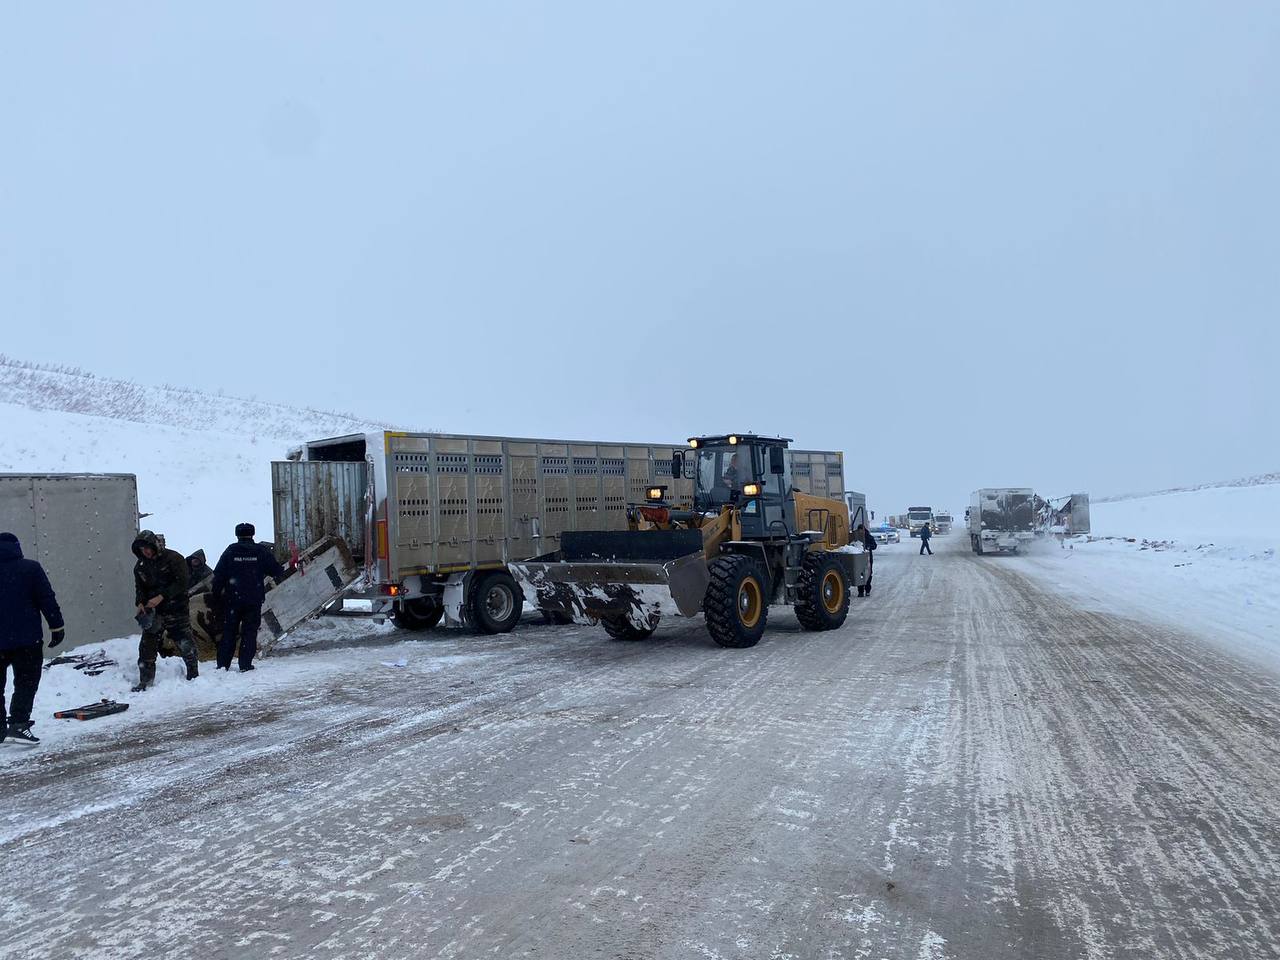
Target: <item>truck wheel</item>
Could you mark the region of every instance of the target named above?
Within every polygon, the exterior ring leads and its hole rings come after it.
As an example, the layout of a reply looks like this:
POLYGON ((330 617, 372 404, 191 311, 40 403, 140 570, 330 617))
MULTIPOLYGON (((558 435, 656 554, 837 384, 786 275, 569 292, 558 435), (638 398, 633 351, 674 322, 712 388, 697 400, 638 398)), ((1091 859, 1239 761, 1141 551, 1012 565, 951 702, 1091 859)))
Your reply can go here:
POLYGON ((510 632, 519 621, 523 611, 523 593, 512 577, 503 570, 489 572, 478 577, 471 589, 470 603, 473 623, 479 632, 493 634, 510 632))
POLYGON ((808 553, 804 558, 800 575, 797 584, 797 599, 794 608, 798 620, 805 630, 814 631, 836 629, 844 623, 847 617, 850 600, 847 575, 836 557, 825 551, 808 553))
POLYGON ((646 639, 652 635, 656 629, 657 623, 656 619, 646 629, 637 628, 627 617, 609 617, 601 620, 602 625, 611 639, 619 641, 637 641, 646 639))
POLYGON ((980 537, 976 539, 976 552, 979 556, 984 555, 984 548, 980 537))
POLYGON ((423 597, 395 603, 391 615, 392 622, 399 628, 414 631, 425 631, 434 628, 443 617, 443 607, 438 603, 423 597))
POLYGON ((762 637, 767 622, 768 606, 765 591, 765 578, 757 562, 744 555, 730 554, 718 557, 709 564, 710 581, 703 603, 706 626, 714 641, 720 646, 730 648, 745 648, 754 646, 762 637))

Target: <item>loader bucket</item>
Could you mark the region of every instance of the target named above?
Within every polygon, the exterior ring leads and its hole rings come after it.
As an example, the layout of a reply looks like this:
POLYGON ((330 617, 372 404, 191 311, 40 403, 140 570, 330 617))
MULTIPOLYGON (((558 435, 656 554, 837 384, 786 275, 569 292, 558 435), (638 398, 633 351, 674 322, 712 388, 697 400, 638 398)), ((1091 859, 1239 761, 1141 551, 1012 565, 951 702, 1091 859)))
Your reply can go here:
POLYGON ((564 613, 577 622, 594 622, 605 617, 623 617, 642 630, 664 615, 694 616, 699 612, 709 579, 699 530, 564 533, 560 552, 508 565, 528 596, 537 596, 537 604, 544 609, 564 613))

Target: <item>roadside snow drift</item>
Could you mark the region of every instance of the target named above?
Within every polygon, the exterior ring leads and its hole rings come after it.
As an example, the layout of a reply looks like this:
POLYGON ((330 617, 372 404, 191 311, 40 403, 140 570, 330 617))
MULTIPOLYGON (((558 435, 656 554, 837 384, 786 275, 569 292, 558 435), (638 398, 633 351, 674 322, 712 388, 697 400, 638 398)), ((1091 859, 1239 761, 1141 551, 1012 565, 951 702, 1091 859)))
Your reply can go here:
POLYGON ((1184 490, 1092 504, 1092 536, 1068 541, 1061 548, 1053 541, 1025 558, 1026 572, 1064 592, 1088 608, 1182 626, 1269 667, 1280 670, 1280 508, 1280 481, 1184 490))

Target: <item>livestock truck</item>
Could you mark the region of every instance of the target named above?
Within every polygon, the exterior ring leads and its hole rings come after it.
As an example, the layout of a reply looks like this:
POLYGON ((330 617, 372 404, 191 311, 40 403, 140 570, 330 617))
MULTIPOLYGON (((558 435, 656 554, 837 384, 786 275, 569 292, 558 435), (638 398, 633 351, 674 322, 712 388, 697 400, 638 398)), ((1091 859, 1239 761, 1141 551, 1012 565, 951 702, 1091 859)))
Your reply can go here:
MULTIPOLYGON (((449 434, 383 431, 307 442, 289 460, 272 463, 275 544, 282 557, 333 535, 346 540, 361 573, 345 596, 370 601, 373 613, 409 630, 428 630, 440 623, 469 626, 486 633, 509 632, 520 619, 525 599, 507 565, 558 550, 563 532, 585 530, 626 530, 629 506, 645 502, 648 487, 666 484, 674 499, 692 502, 693 479, 671 476, 672 455, 686 443, 608 443, 449 434)), ((804 493, 844 499, 843 455, 838 451, 787 451, 793 485, 804 493)))
POLYGON ((1034 492, 1029 488, 982 488, 972 493, 968 515, 968 525, 972 551, 980 555, 995 552, 1016 553, 1020 548, 1034 539, 1036 521, 1034 492))

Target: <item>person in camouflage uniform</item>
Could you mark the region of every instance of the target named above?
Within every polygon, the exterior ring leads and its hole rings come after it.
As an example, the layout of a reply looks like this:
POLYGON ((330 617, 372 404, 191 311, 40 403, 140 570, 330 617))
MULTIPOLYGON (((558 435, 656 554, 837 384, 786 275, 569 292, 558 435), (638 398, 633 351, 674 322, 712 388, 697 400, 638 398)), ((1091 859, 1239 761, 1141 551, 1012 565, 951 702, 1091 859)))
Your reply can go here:
POLYGON ((178 552, 162 547, 154 532, 143 530, 132 543, 132 551, 138 559, 134 569, 135 595, 140 623, 145 626, 139 645, 139 681, 133 692, 141 692, 154 683, 157 656, 165 634, 176 644, 187 667, 187 680, 194 680, 198 675, 198 662, 196 645, 190 629, 188 596, 189 576, 187 562, 178 552))

